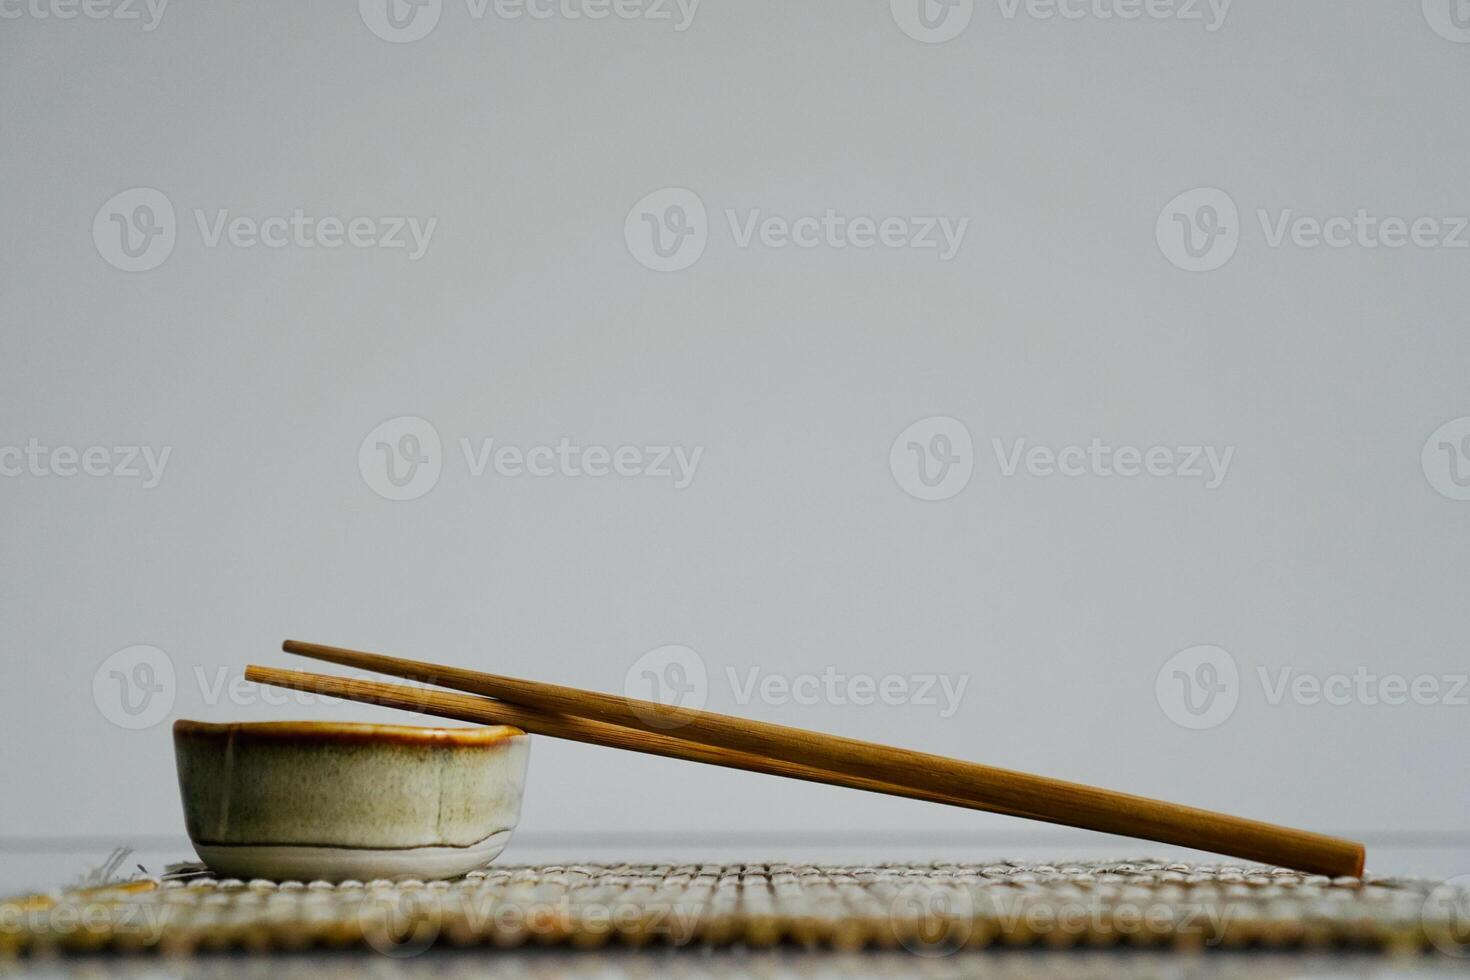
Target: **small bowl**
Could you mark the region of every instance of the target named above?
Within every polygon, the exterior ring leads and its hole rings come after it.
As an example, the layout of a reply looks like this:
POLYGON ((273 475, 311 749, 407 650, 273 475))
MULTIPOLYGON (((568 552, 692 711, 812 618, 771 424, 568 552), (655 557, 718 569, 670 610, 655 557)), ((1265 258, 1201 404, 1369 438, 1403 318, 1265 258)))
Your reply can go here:
POLYGON ((514 727, 434 728, 335 722, 284 722, 213 724, 180 719, 173 728, 178 773, 188 833, 198 856, 218 875, 245 879, 302 880, 442 879, 458 876, 488 864, 504 849, 518 820, 529 750, 529 735, 514 727))

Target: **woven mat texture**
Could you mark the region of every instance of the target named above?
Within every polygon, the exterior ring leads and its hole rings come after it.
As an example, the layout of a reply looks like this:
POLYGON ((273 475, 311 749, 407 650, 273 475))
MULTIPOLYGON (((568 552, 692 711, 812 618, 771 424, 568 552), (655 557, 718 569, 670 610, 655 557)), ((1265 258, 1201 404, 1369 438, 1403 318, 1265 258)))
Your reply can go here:
POLYGON ((197 865, 174 865, 164 874, 0 902, 0 953, 155 951, 167 954, 222 950, 261 951, 368 947, 401 956, 433 946, 770 946, 785 944, 828 949, 905 948, 924 956, 992 946, 1337 949, 1470 951, 1470 891, 1419 879, 1330 879, 1282 869, 1144 861, 956 864, 823 866, 796 863, 494 866, 448 882, 288 882, 220 880, 197 865))

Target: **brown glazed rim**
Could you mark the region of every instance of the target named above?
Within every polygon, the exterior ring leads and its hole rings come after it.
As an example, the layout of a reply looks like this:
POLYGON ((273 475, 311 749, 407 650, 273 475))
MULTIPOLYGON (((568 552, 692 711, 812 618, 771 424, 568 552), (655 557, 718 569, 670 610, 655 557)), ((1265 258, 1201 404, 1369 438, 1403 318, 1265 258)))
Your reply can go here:
POLYGON ((431 747, 488 747, 525 735, 522 729, 504 725, 457 728, 440 728, 353 722, 278 721, 270 722, 217 723, 180 719, 173 724, 174 736, 207 739, 232 738, 238 741, 356 744, 404 744, 431 747))

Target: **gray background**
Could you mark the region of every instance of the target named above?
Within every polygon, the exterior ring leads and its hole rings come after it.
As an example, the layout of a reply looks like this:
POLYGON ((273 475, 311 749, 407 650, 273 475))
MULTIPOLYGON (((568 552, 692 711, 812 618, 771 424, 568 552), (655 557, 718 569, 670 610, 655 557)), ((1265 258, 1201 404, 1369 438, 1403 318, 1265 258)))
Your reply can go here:
MULTIPOLYGON (((474 19, 454 0, 426 39, 395 45, 373 36, 352 4, 175 4, 155 31, 115 21, 0 20, 1 444, 172 446, 162 485, 82 477, 0 478, 0 603, 7 635, 0 826, 19 852, 53 839, 172 838, 182 833, 167 719, 412 718, 367 707, 211 703, 193 674, 290 661, 278 644, 291 635, 616 691, 640 654, 668 643, 692 646, 710 667, 709 706, 1371 839, 1455 844, 1470 797, 1461 747, 1470 706, 1267 704, 1255 671, 1464 673, 1470 505, 1435 493, 1419 463, 1425 438, 1470 409, 1467 250, 1268 248, 1254 211, 1414 216, 1470 214, 1469 48, 1432 32, 1417 2, 1240 0, 1216 33, 1196 22, 1009 19, 984 0, 960 37, 931 46, 905 36, 884 3, 707 1, 683 34, 666 22, 474 19), (682 492, 659 480, 470 477, 457 453, 459 439, 704 446, 696 480, 682 492), (850 214, 968 216, 971 226, 955 260, 920 251, 737 248, 723 209, 818 215, 828 207, 850 214), (1127 445, 1235 445, 1228 480, 1211 492, 1194 480, 1000 477, 991 438, 1061 445, 1097 437, 1127 445), (439 219, 429 253, 203 247, 192 209, 265 217, 299 207, 314 215, 406 214, 439 219), (932 706, 735 704, 724 670, 940 673, 969 678, 961 711, 944 720, 932 706), (1239 252, 1218 272, 1181 272, 1155 244, 1155 219, 1171 197, 1199 185, 1226 189, 1242 211, 1239 252), (388 502, 365 485, 356 454, 369 429, 402 414, 428 418, 446 441, 443 478, 420 500, 388 502), (634 261, 622 233, 633 203, 668 185, 694 189, 710 210, 709 248, 689 270, 657 274, 634 261), (1207 642, 1231 651, 1243 682, 1234 716, 1204 732, 1177 727, 1155 699, 1155 674, 1175 651, 1207 642), (975 478, 951 500, 921 503, 888 470, 889 444, 914 420, 956 416, 975 436, 975 478), (177 248, 152 272, 118 272, 93 247, 92 217, 114 193, 157 187, 179 211, 177 248), (139 643, 164 649, 179 674, 169 718, 140 732, 116 727, 93 697, 93 674, 111 653, 139 643)), ((522 825, 530 842, 695 838, 812 841, 832 831, 946 846, 994 831, 1000 851, 1049 839, 1013 820, 537 740, 522 825)))

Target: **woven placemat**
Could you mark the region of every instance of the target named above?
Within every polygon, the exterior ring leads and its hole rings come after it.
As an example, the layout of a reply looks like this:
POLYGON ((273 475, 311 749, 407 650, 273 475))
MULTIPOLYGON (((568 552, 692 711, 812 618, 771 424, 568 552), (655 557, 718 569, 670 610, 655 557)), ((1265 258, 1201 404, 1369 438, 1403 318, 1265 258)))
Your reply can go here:
POLYGON ((798 946, 835 949, 904 948, 924 956, 994 946, 1326 949, 1470 952, 1470 890, 1420 879, 1326 878, 1283 869, 1138 860, 1122 862, 954 863, 823 866, 795 863, 494 866, 453 881, 308 883, 216 879, 200 865, 177 864, 162 875, 20 898, 0 904, 0 951, 14 955, 40 952, 274 950, 369 947, 391 955, 409 955, 434 945, 512 947, 541 945, 798 946))

